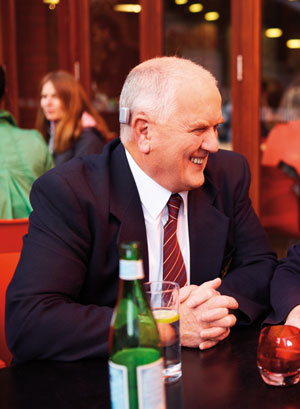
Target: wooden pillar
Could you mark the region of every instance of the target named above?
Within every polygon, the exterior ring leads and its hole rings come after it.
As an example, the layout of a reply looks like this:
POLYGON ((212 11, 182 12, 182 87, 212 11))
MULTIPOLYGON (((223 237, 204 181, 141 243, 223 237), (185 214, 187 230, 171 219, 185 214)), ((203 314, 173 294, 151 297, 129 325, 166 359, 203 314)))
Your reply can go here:
POLYGON ((5 109, 12 113, 18 122, 19 117, 18 94, 17 60, 16 47, 16 29, 15 8, 14 1, 10 0, 0 0, 0 40, 1 44, 0 49, 0 63, 3 65, 6 72, 6 87, 8 91, 5 96, 5 109))
POLYGON ((142 10, 140 14, 140 62, 144 61, 151 58, 163 55, 163 0, 141 0, 140 3, 142 7, 142 10))
POLYGON ((244 154, 247 158, 250 165, 252 176, 252 181, 250 190, 250 194, 255 210, 259 213, 259 171, 260 119, 260 97, 261 75, 261 0, 242 1, 238 0, 231 0, 231 45, 232 49, 231 54, 231 68, 232 104, 232 123, 233 145, 234 150, 244 154))

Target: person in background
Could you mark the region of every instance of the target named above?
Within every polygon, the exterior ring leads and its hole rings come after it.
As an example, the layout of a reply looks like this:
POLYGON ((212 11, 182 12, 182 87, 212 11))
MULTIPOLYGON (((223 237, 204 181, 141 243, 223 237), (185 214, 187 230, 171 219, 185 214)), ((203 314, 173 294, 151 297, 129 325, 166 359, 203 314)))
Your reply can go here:
POLYGON ((289 248, 287 257, 280 259, 279 263, 275 271, 274 276, 271 282, 271 302, 273 309, 273 311, 267 319, 265 323, 272 324, 276 324, 280 322, 300 328, 300 241, 295 245, 293 245, 289 248))
POLYGON ((105 122, 102 118, 91 105, 80 83, 70 73, 63 71, 56 71, 47 74, 42 80, 40 86, 40 106, 38 110, 36 121, 36 129, 41 132, 48 144, 50 150, 53 154, 55 165, 63 163, 75 157, 93 154, 100 154, 106 142, 110 137, 108 128, 105 122))
POLYGON ((297 78, 287 89, 282 98, 278 112, 278 123, 276 123, 270 131, 263 148, 261 165, 272 166, 278 166, 280 162, 284 162, 285 164, 294 168, 300 177, 300 78, 297 78))
POLYGON ((33 359, 51 359, 67 361, 107 355, 108 334, 114 306, 117 298, 119 278, 119 244, 125 241, 140 241, 146 280, 170 279, 180 282, 180 333, 182 346, 204 349, 212 347, 227 337, 235 324, 248 325, 266 316, 270 308, 269 286, 277 260, 264 231, 252 207, 249 196, 250 172, 246 159, 239 153, 217 149, 218 125, 223 122, 220 94, 213 74, 189 60, 175 57, 162 57, 149 60, 135 67, 126 78, 120 97, 121 142, 118 138, 105 146, 102 154, 75 159, 43 175, 33 186, 31 197, 34 210, 30 217, 29 234, 25 237, 20 261, 6 293, 6 330, 7 342, 16 362, 33 359), (177 219, 177 240, 167 241, 171 236, 171 222, 177 219), (172 243, 172 256, 168 245, 172 243))
POLYGON ((278 111, 281 101, 284 90, 284 88, 280 81, 276 78, 269 77, 262 80, 261 95, 261 135, 263 142, 267 136, 268 136, 269 132, 275 124, 277 120, 278 111))
POLYGON ((53 167, 53 160, 46 144, 40 133, 35 130, 26 130, 18 127, 14 118, 9 112, 2 109, 4 105, 5 81, 5 73, 3 67, 0 65, 0 218, 4 219, 27 218, 31 212, 32 208, 29 199, 29 194, 34 181, 45 172, 53 167))
POLYGON ((265 228, 277 231, 288 237, 299 239, 300 233, 299 224, 300 166, 300 79, 296 78, 294 82, 288 87, 284 94, 277 112, 277 122, 270 131, 265 141, 261 146, 262 150, 261 161, 262 166, 261 169, 261 222, 265 228))

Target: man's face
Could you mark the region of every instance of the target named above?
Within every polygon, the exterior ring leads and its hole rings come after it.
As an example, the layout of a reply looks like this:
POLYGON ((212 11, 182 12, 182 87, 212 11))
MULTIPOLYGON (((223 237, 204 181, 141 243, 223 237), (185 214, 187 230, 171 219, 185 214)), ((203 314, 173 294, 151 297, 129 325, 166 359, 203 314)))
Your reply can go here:
POLYGON ((204 182, 204 171, 210 151, 215 153, 218 149, 217 132, 217 126, 224 121, 222 117, 221 106, 221 97, 217 88, 211 81, 197 86, 192 83, 184 84, 181 91, 177 95, 177 107, 174 113, 170 116, 168 123, 162 124, 149 121, 150 151, 144 159, 145 171, 155 180, 167 189, 174 192, 191 190, 201 186, 204 182))

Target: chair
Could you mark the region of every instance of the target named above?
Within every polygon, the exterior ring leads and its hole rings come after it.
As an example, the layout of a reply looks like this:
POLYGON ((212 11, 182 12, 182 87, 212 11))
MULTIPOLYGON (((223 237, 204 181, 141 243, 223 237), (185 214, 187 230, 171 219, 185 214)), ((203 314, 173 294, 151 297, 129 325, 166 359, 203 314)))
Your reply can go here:
POLYGON ((0 368, 6 365, 8 365, 11 359, 11 354, 6 344, 4 324, 5 312, 5 296, 6 290, 14 272, 19 259, 22 246, 22 239, 25 234, 27 234, 28 228, 28 218, 23 218, 21 219, 14 219, 8 220, 4 219, 0 219, 0 368))
POLYGON ((277 234, 292 239, 300 240, 300 210, 299 212, 300 204, 298 192, 300 184, 298 175, 295 169, 281 161, 278 166, 261 166, 261 208, 260 217, 263 227, 271 234, 277 234))
POLYGON ((1 367, 1 362, 7 365, 10 363, 12 356, 7 346, 5 336, 5 325, 4 327, 5 319, 5 295, 7 287, 13 275, 18 262, 20 257, 20 252, 9 252, 7 253, 0 253, 0 369, 1 367))
POLYGON ((19 219, 14 219, 8 220, 4 219, 0 219, 0 253, 13 252, 19 252, 22 247, 22 239, 25 234, 27 234, 28 228, 28 218, 23 218, 19 219))

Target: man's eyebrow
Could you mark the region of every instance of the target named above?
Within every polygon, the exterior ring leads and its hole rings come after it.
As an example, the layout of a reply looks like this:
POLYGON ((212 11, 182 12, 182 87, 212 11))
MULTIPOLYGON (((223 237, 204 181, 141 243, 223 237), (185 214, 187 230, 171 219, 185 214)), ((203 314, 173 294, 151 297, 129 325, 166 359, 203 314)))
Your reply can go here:
POLYGON ((209 123, 206 121, 197 120, 199 121, 192 123, 190 127, 193 128, 198 128, 205 127, 209 126, 209 123))
POLYGON ((222 116, 221 119, 216 122, 215 124, 211 125, 208 121, 204 121, 200 120, 191 124, 191 128, 195 129, 197 128, 213 126, 224 123, 225 121, 225 120, 222 116))

